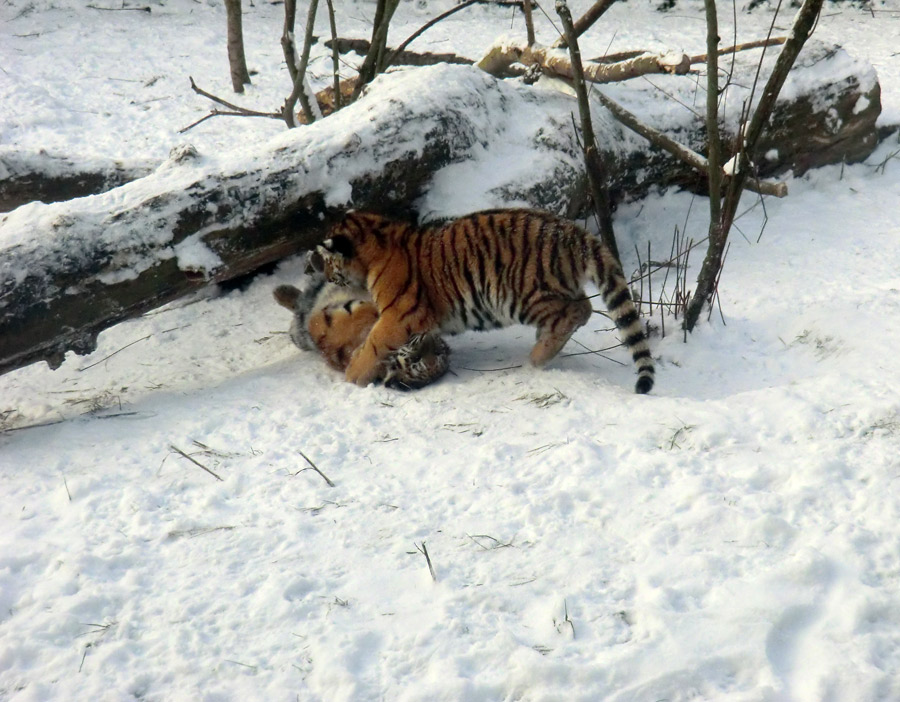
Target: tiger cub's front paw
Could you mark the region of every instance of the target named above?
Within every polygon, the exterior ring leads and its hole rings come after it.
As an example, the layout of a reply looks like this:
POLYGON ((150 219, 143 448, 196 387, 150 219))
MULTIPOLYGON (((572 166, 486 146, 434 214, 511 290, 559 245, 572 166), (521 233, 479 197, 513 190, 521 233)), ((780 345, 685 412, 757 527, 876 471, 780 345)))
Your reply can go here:
POLYGON ((374 381, 378 376, 379 367, 377 363, 372 363, 361 353, 361 349, 357 349, 352 356, 345 373, 345 379, 349 382, 354 383, 359 386, 364 387, 374 381))

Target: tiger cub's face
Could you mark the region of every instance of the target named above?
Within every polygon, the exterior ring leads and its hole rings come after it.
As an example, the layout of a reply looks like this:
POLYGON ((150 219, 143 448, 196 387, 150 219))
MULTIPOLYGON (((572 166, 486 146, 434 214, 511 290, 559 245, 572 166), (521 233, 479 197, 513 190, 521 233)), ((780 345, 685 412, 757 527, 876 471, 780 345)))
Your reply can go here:
POLYGON ((317 259, 314 264, 324 272, 326 279, 333 283, 343 286, 366 287, 367 271, 361 260, 356 254, 356 248, 353 241, 346 235, 334 232, 331 237, 318 246, 315 253, 317 259))

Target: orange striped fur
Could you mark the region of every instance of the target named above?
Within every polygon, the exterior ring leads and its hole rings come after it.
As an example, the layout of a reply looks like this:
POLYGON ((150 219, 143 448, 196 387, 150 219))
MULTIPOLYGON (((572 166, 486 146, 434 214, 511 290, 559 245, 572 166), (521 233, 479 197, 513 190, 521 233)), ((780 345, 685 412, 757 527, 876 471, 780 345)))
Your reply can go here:
POLYGON ((639 372, 635 391, 646 394, 653 386, 655 371, 646 338, 620 265, 604 244, 573 222, 547 212, 525 209, 481 211, 432 228, 421 228, 372 213, 351 213, 332 229, 330 237, 317 249, 324 261, 325 275, 335 283, 368 287, 380 315, 363 345, 354 353, 345 373, 347 380, 364 386, 375 378, 381 361, 416 335, 439 331, 453 334, 469 329, 481 330, 523 324, 537 326, 537 340, 529 358, 535 366, 542 366, 556 355, 577 328, 585 324, 593 311, 582 287, 588 279, 597 285, 639 372))
MULTIPOLYGON (((291 285, 280 285, 273 292, 276 301, 294 314, 289 332, 292 340, 301 349, 318 351, 330 367, 342 372, 346 370, 353 354, 365 341, 378 318, 378 310, 364 287, 338 286, 326 281, 321 273, 310 271, 312 280, 304 292, 291 285)), ((403 390, 419 388, 440 378, 448 369, 449 348, 438 334, 414 337, 379 364, 376 375, 386 386, 403 390)))

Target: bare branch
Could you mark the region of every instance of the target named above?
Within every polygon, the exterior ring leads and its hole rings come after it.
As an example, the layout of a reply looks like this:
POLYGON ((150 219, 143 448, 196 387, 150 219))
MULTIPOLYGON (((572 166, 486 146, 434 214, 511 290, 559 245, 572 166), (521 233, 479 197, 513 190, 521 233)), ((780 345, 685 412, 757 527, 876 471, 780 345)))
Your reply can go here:
POLYGON ((285 5, 284 9, 285 13, 283 32, 281 39, 282 48, 292 85, 296 82, 297 71, 296 58, 296 50, 294 38, 296 13, 296 0, 285 0, 285 5))
POLYGON ((340 85, 340 61, 338 47, 338 40, 335 15, 333 4, 333 0, 326 0, 329 18, 329 22, 332 40, 333 81, 334 98, 333 99, 333 111, 337 111, 341 109, 342 103, 340 85))
MULTIPOLYGON (((660 131, 639 120, 636 116, 600 91, 595 91, 594 94, 600 103, 621 123, 628 128, 644 137, 653 144, 702 173, 707 174, 709 167, 708 160, 688 147, 676 141, 660 131)), ((752 192, 778 197, 785 197, 788 193, 787 185, 782 182, 765 181, 754 178, 749 178, 745 187, 752 192)), ((724 174, 720 165, 717 172, 724 174)))
POLYGON ((721 166, 721 146, 718 125, 718 54, 717 49, 719 40, 717 14, 715 0, 705 0, 707 28, 707 85, 706 116, 708 163, 707 175, 709 187, 710 227, 710 238, 713 239, 715 235, 712 228, 718 227, 720 218, 722 177, 721 166))
MULTIPOLYGON (((398 49, 393 51, 389 61, 391 65, 412 65, 416 66, 433 65, 441 63, 447 63, 465 65, 471 65, 475 62, 468 58, 449 53, 416 52, 398 49)), ((335 40, 325 41, 325 46, 341 53, 355 52, 361 55, 367 55, 371 48, 371 43, 365 39, 359 39, 338 38, 335 40)))
POLYGON ((377 5, 370 50, 359 70, 358 78, 351 98, 354 102, 359 96, 366 85, 373 80, 383 65, 386 57, 384 56, 390 22, 400 0, 379 0, 377 5))
POLYGON ((803 4, 795 17, 794 24, 764 88, 762 96, 746 128, 739 129, 739 150, 735 157, 736 167, 728 186, 721 214, 717 238, 711 241, 698 276, 695 290, 686 311, 685 320, 685 331, 692 331, 704 306, 711 301, 722 260, 728 235, 738 207, 742 191, 752 169, 749 154, 754 152, 761 134, 770 117, 780 91, 800 51, 811 33, 821 11, 823 0, 804 0, 803 4))
POLYGON ((222 116, 259 117, 273 119, 282 119, 282 113, 276 112, 261 112, 244 108, 229 102, 210 93, 197 86, 192 77, 190 77, 191 88, 196 93, 228 108, 228 111, 213 109, 209 114, 185 127, 179 130, 179 133, 184 133, 203 122, 213 117, 222 116))
MULTIPOLYGON (((773 37, 744 43, 723 48, 716 51, 717 56, 722 56, 753 49, 780 45, 784 44, 787 39, 786 37, 773 37)), ((708 59, 708 54, 700 54, 689 57, 691 64, 707 63, 708 59)))
POLYGON ((580 51, 573 27, 571 13, 565 0, 557 0, 555 8, 563 25, 569 49, 574 86, 577 94, 582 131, 585 160, 595 213, 599 225, 601 238, 617 260, 619 255, 613 227, 609 194, 607 188, 608 177, 606 168, 595 142, 587 92, 584 80, 580 51))
POLYGON ((303 50, 293 80, 293 89, 290 95, 286 100, 282 110, 282 116, 289 128, 293 128, 298 126, 294 109, 299 98, 306 123, 311 123, 322 116, 318 108, 318 102, 313 110, 314 97, 310 100, 310 93, 308 81, 306 74, 313 37, 313 31, 318 4, 318 0, 310 0, 305 33, 303 50))
MULTIPOLYGON (((579 37, 597 21, 617 0, 597 0, 578 21, 574 23, 574 36, 579 37)), ((567 48, 567 38, 564 36, 559 38, 553 46, 556 48, 567 48)))
POLYGON ((275 113, 267 113, 251 110, 231 103, 208 92, 197 86, 192 77, 189 77, 192 89, 198 94, 205 97, 234 111, 243 115, 249 116, 270 117, 274 115, 281 117, 275 113))
POLYGON ((466 0, 435 17, 417 30, 399 45, 390 55, 385 64, 386 66, 395 65, 398 57, 404 50, 411 43, 429 29, 444 19, 454 14, 475 4, 496 4, 516 6, 522 6, 523 0, 512 2, 492 3, 487 0, 466 0))

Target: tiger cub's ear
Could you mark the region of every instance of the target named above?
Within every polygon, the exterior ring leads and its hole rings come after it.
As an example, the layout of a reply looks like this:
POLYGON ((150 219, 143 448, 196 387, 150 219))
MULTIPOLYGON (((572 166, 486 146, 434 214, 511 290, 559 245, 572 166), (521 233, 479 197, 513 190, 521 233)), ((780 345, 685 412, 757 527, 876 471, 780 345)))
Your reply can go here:
POLYGON ((292 311, 296 310, 298 301, 301 295, 301 291, 292 285, 278 285, 273 292, 273 296, 278 304, 292 311))
POLYGON ((349 259, 353 258, 355 249, 353 243, 350 238, 344 235, 338 234, 324 241, 321 246, 326 252, 338 254, 344 258, 349 259))
POLYGON ((309 252, 306 259, 306 266, 304 272, 308 275, 324 272, 325 264, 323 256, 318 247, 314 250, 309 252))

